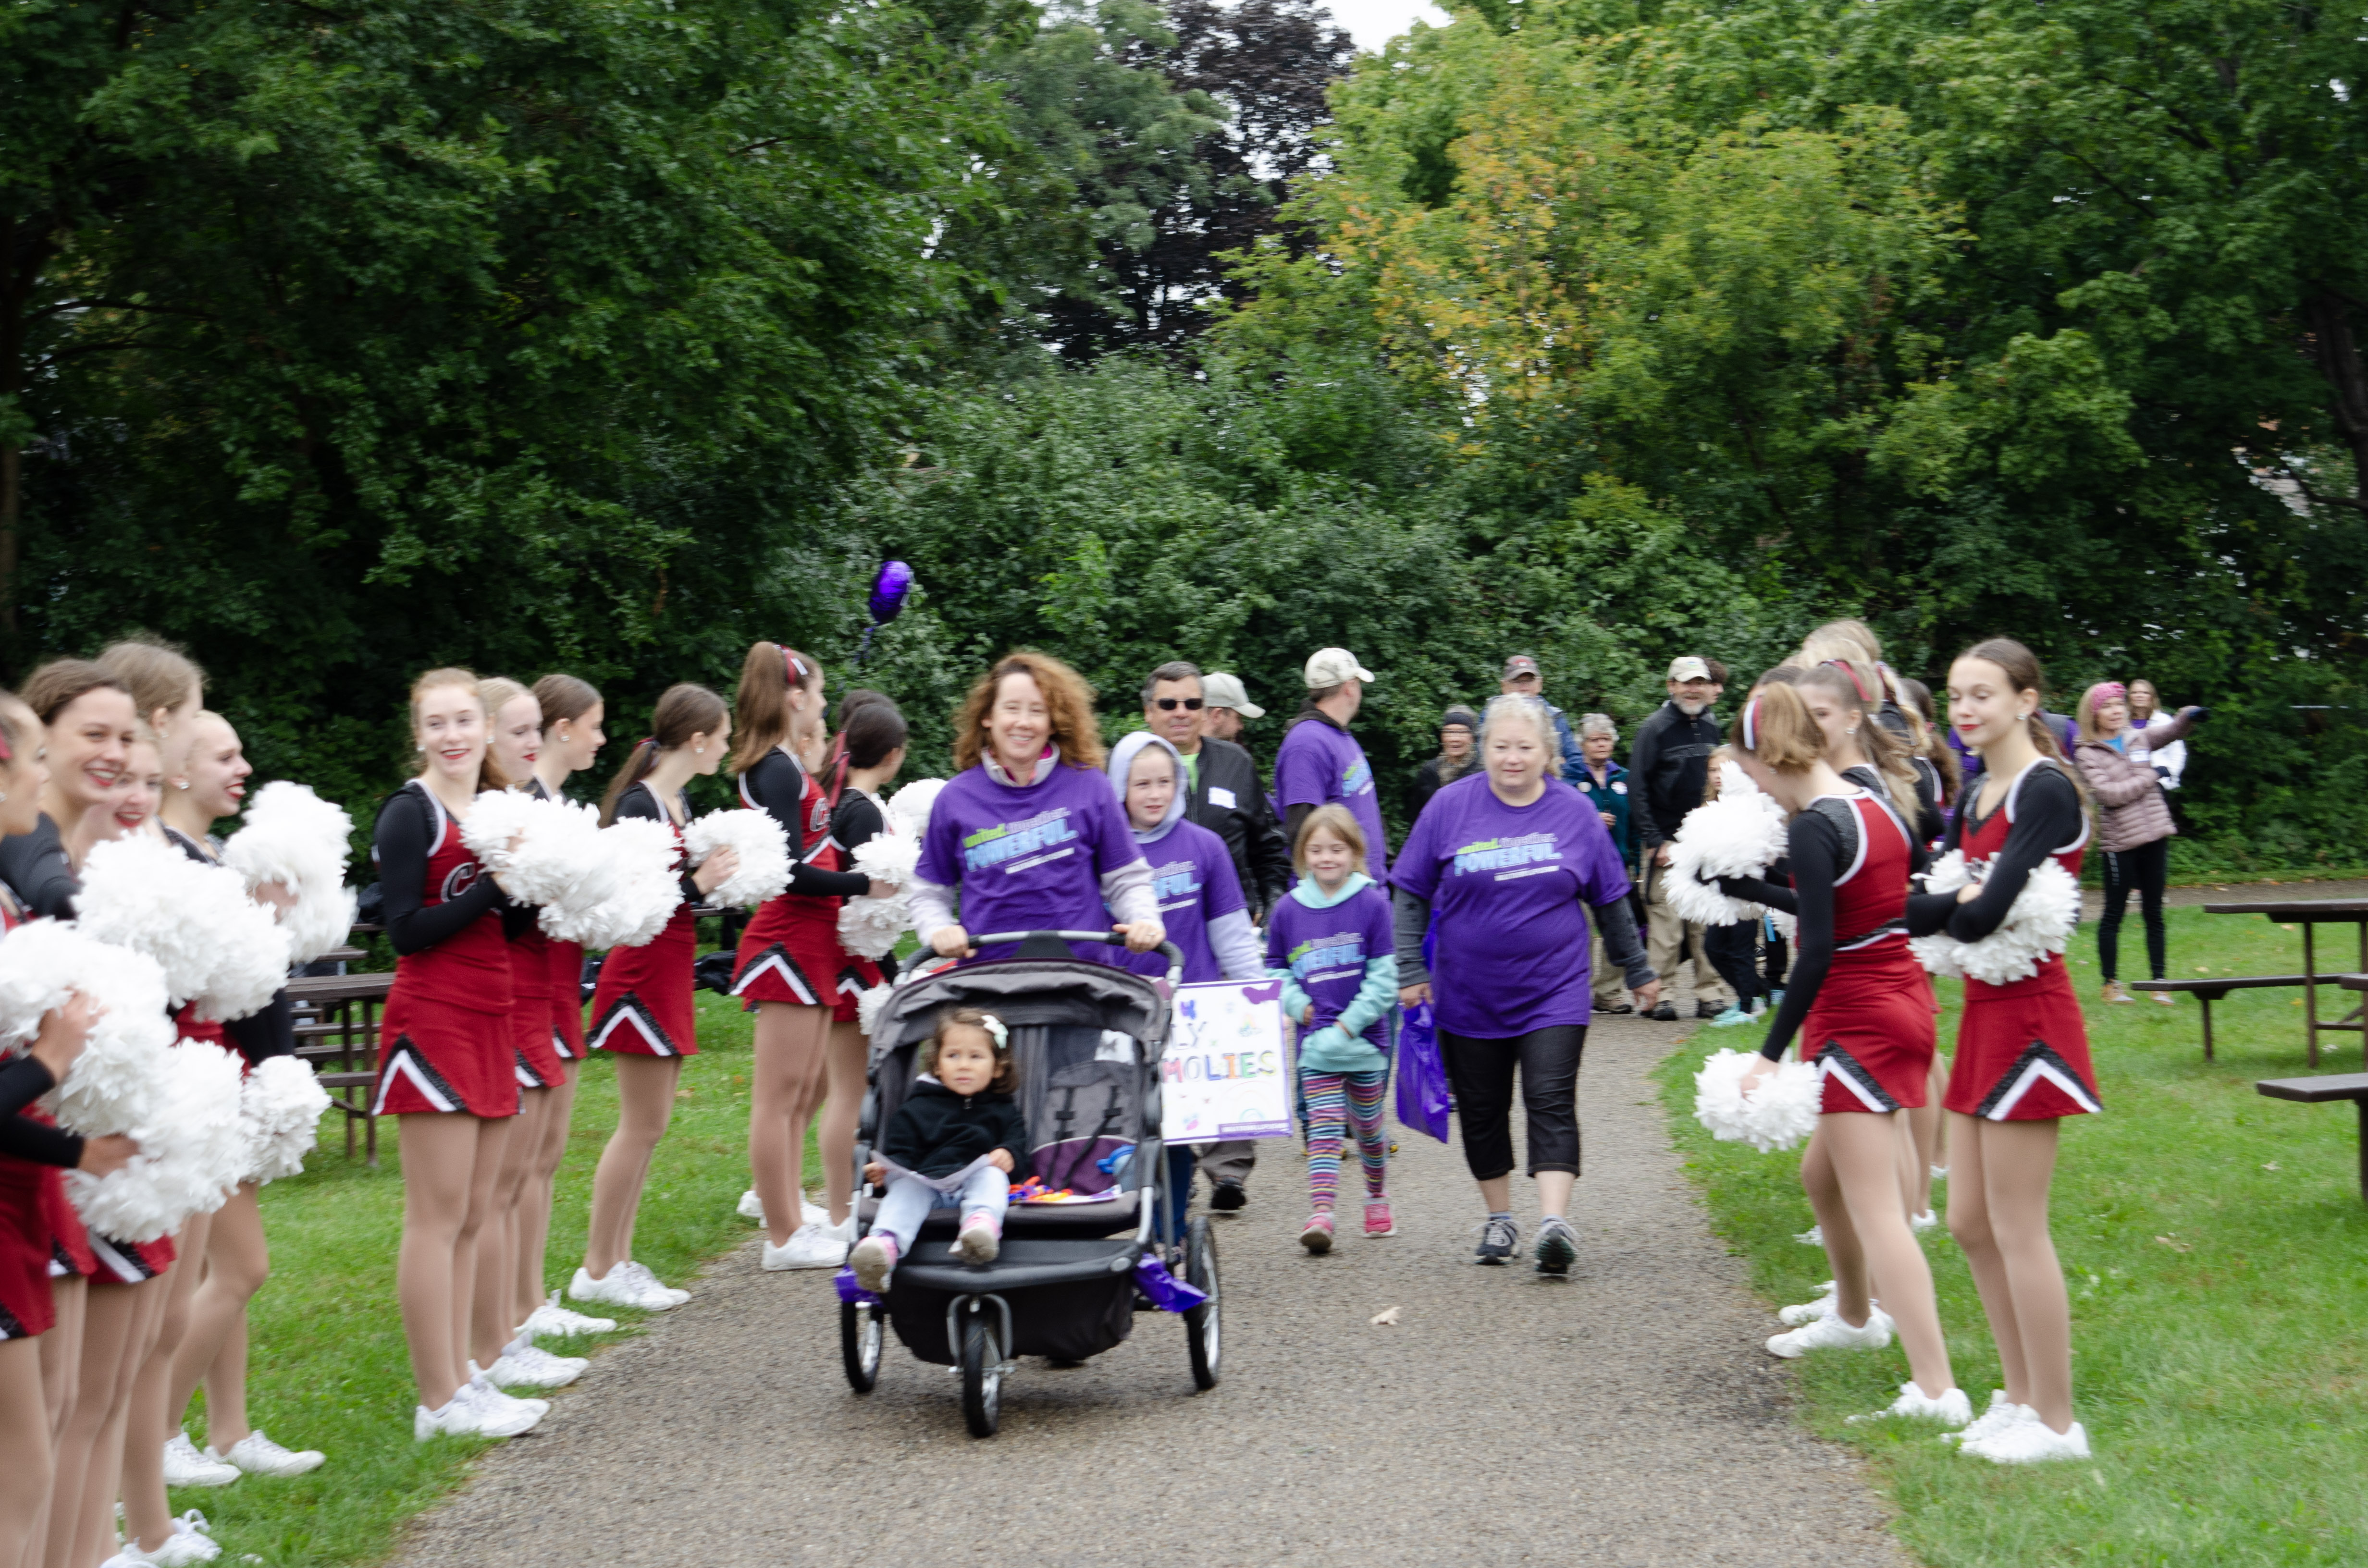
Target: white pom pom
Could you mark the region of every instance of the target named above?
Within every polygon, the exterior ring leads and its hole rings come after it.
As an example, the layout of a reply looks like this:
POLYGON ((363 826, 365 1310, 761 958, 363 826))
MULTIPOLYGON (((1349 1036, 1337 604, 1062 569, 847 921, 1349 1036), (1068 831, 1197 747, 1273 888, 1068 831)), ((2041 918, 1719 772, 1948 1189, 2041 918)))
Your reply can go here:
POLYGON ((152 958, 93 939, 72 925, 39 919, 18 928, 0 943, 0 1042, 18 1050, 37 1036, 41 1017, 79 993, 103 1009, 93 1020, 85 1047, 57 1092, 57 1116, 67 1130, 90 1137, 126 1131, 140 1117, 151 1080, 176 1037, 170 1019, 163 970, 152 958))
POLYGON ((894 994, 894 987, 892 983, 883 982, 867 989, 860 994, 858 1000, 860 1030, 867 1037, 872 1035, 882 1010, 894 994))
POLYGON ((172 1233, 192 1215, 219 1210, 245 1172, 249 1150, 241 1113, 241 1075, 237 1059, 219 1046, 186 1040, 158 1054, 136 1119, 124 1129, 141 1148, 124 1167, 101 1178, 73 1171, 65 1178, 69 1197, 84 1221, 101 1235, 127 1242, 148 1243, 172 1233))
POLYGON ((316 1145, 318 1119, 332 1104, 311 1065, 293 1055, 268 1058, 248 1074, 242 1087, 241 1114, 248 1152, 245 1180, 260 1185, 301 1172, 305 1158, 316 1145))
POLYGON ((1723 1049, 1710 1055, 1695 1077, 1697 1091, 1695 1112, 1698 1121, 1719 1141, 1749 1142, 1762 1153, 1788 1151, 1815 1131, 1821 1096, 1816 1069, 1797 1062, 1778 1063, 1773 1074, 1747 1100, 1740 1085, 1745 1074, 1763 1059, 1756 1053, 1723 1049))
MULTIPOLYGON (((2035 866, 1998 928, 1979 941, 1966 944, 1941 933, 1910 940, 1910 949, 1930 972, 1944 978, 1964 977, 2000 986, 2034 977, 2047 958, 2066 951, 2080 912, 2080 892, 2077 880, 2052 858, 2035 866)), ((1953 851, 1936 863, 1927 876, 1926 891, 1942 893, 1959 891, 1971 880, 1971 870, 1961 852, 1953 851)))
POLYGON ((747 808, 713 812, 694 821, 686 831, 686 846, 693 867, 703 864, 718 848, 730 847, 737 852, 739 861, 733 874, 709 892, 708 900, 719 905, 755 906, 784 892, 791 870, 788 838, 780 824, 767 812, 747 808))
POLYGON ((908 836, 917 841, 923 836, 934 801, 946 786, 947 780, 937 777, 908 781, 886 802, 900 829, 908 836))
POLYGON ((77 903, 77 926, 95 938, 147 954, 164 966, 168 991, 176 1004, 193 1000, 200 1017, 211 1019, 244 1017, 268 1005, 290 969, 290 940, 270 911, 248 898, 243 876, 228 868, 201 864, 160 840, 137 837, 104 841, 94 846, 85 861, 77 903))
POLYGON ((1782 807, 1745 780, 1743 789, 1725 786, 1727 792, 1689 812, 1670 847, 1670 862, 1665 869, 1667 895, 1672 909, 1684 920, 1725 926, 1756 919, 1759 906, 1729 897, 1706 878, 1760 876, 1786 849, 1786 825, 1782 807))
POLYGON ((908 895, 902 890, 913 879, 919 854, 918 838, 894 832, 879 835, 854 849, 852 869, 899 890, 886 898, 860 897, 848 899, 841 907, 838 925, 842 945, 852 954, 876 960, 892 952, 913 924, 908 895))
POLYGON ((601 930, 609 917, 602 908, 615 897, 620 873, 609 843, 603 840, 595 809, 564 800, 542 800, 516 790, 479 794, 461 827, 462 843, 493 872, 511 898, 537 908, 539 924, 546 935, 561 940, 584 941, 578 931, 587 926, 601 930))
POLYGON ((581 923, 581 935, 550 931, 552 936, 595 948, 641 946, 655 938, 666 926, 682 899, 675 866, 677 846, 668 825, 646 818, 620 818, 600 832, 614 889, 598 907, 598 917, 581 923))
POLYGON ((320 799, 308 786, 279 779, 264 786, 246 804, 242 827, 223 845, 222 860, 244 878, 249 892, 267 882, 281 884, 294 895, 295 903, 279 915, 281 928, 288 935, 292 962, 307 963, 344 943, 357 916, 357 896, 345 881, 352 828, 351 819, 342 808, 320 799))

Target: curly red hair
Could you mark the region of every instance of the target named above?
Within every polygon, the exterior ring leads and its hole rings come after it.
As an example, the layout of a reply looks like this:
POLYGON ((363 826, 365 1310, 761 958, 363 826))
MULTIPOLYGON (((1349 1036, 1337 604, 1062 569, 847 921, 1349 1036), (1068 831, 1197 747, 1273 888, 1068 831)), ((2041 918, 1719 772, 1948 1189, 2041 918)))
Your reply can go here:
POLYGON ((1045 699, 1053 741, 1064 764, 1099 771, 1104 767, 1105 752, 1099 736, 1092 687, 1071 667, 1056 657, 1024 648, 1008 653, 981 676, 967 694, 954 719, 953 761, 958 771, 977 766, 987 750, 985 722, 1002 680, 1012 675, 1025 675, 1033 679, 1045 699))

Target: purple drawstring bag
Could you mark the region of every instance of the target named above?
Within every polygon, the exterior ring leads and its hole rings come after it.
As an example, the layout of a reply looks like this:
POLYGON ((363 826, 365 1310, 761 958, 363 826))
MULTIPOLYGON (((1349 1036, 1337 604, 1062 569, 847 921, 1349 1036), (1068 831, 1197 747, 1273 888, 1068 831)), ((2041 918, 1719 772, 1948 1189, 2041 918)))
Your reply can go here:
POLYGON ((1138 1289, 1161 1311, 1181 1313, 1203 1304, 1209 1298, 1207 1293, 1172 1273, 1166 1264, 1154 1253, 1146 1252, 1139 1259, 1133 1271, 1138 1289))
POLYGON ((1402 1124, 1442 1142, 1449 1142, 1450 1090, 1438 1043, 1431 1005, 1422 1002, 1405 1011, 1399 1034, 1396 1070, 1396 1115, 1402 1124))

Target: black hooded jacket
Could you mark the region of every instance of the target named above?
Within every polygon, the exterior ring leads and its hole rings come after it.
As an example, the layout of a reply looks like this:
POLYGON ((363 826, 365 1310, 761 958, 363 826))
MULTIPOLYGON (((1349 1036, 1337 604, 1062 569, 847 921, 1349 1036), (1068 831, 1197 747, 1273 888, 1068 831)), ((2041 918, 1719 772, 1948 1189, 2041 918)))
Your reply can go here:
POLYGON ((1023 1116, 1010 1094, 990 1091, 965 1097, 932 1078, 917 1082, 892 1118, 876 1148, 880 1155, 918 1174, 930 1176, 948 1176, 997 1148, 1008 1150, 1015 1163, 1009 1176, 1014 1184, 1027 1177, 1031 1166, 1023 1116))

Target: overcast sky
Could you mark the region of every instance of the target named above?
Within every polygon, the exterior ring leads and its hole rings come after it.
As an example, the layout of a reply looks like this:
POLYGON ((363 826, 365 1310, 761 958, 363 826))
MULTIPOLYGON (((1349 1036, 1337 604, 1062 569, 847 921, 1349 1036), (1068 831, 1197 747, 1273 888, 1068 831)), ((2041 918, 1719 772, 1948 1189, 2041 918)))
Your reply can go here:
POLYGON ((1350 32, 1360 50, 1377 51, 1390 39, 1409 30, 1411 24, 1418 19, 1433 26, 1444 26, 1448 20, 1444 13, 1426 0, 1326 0, 1326 6, 1338 22, 1350 32))

